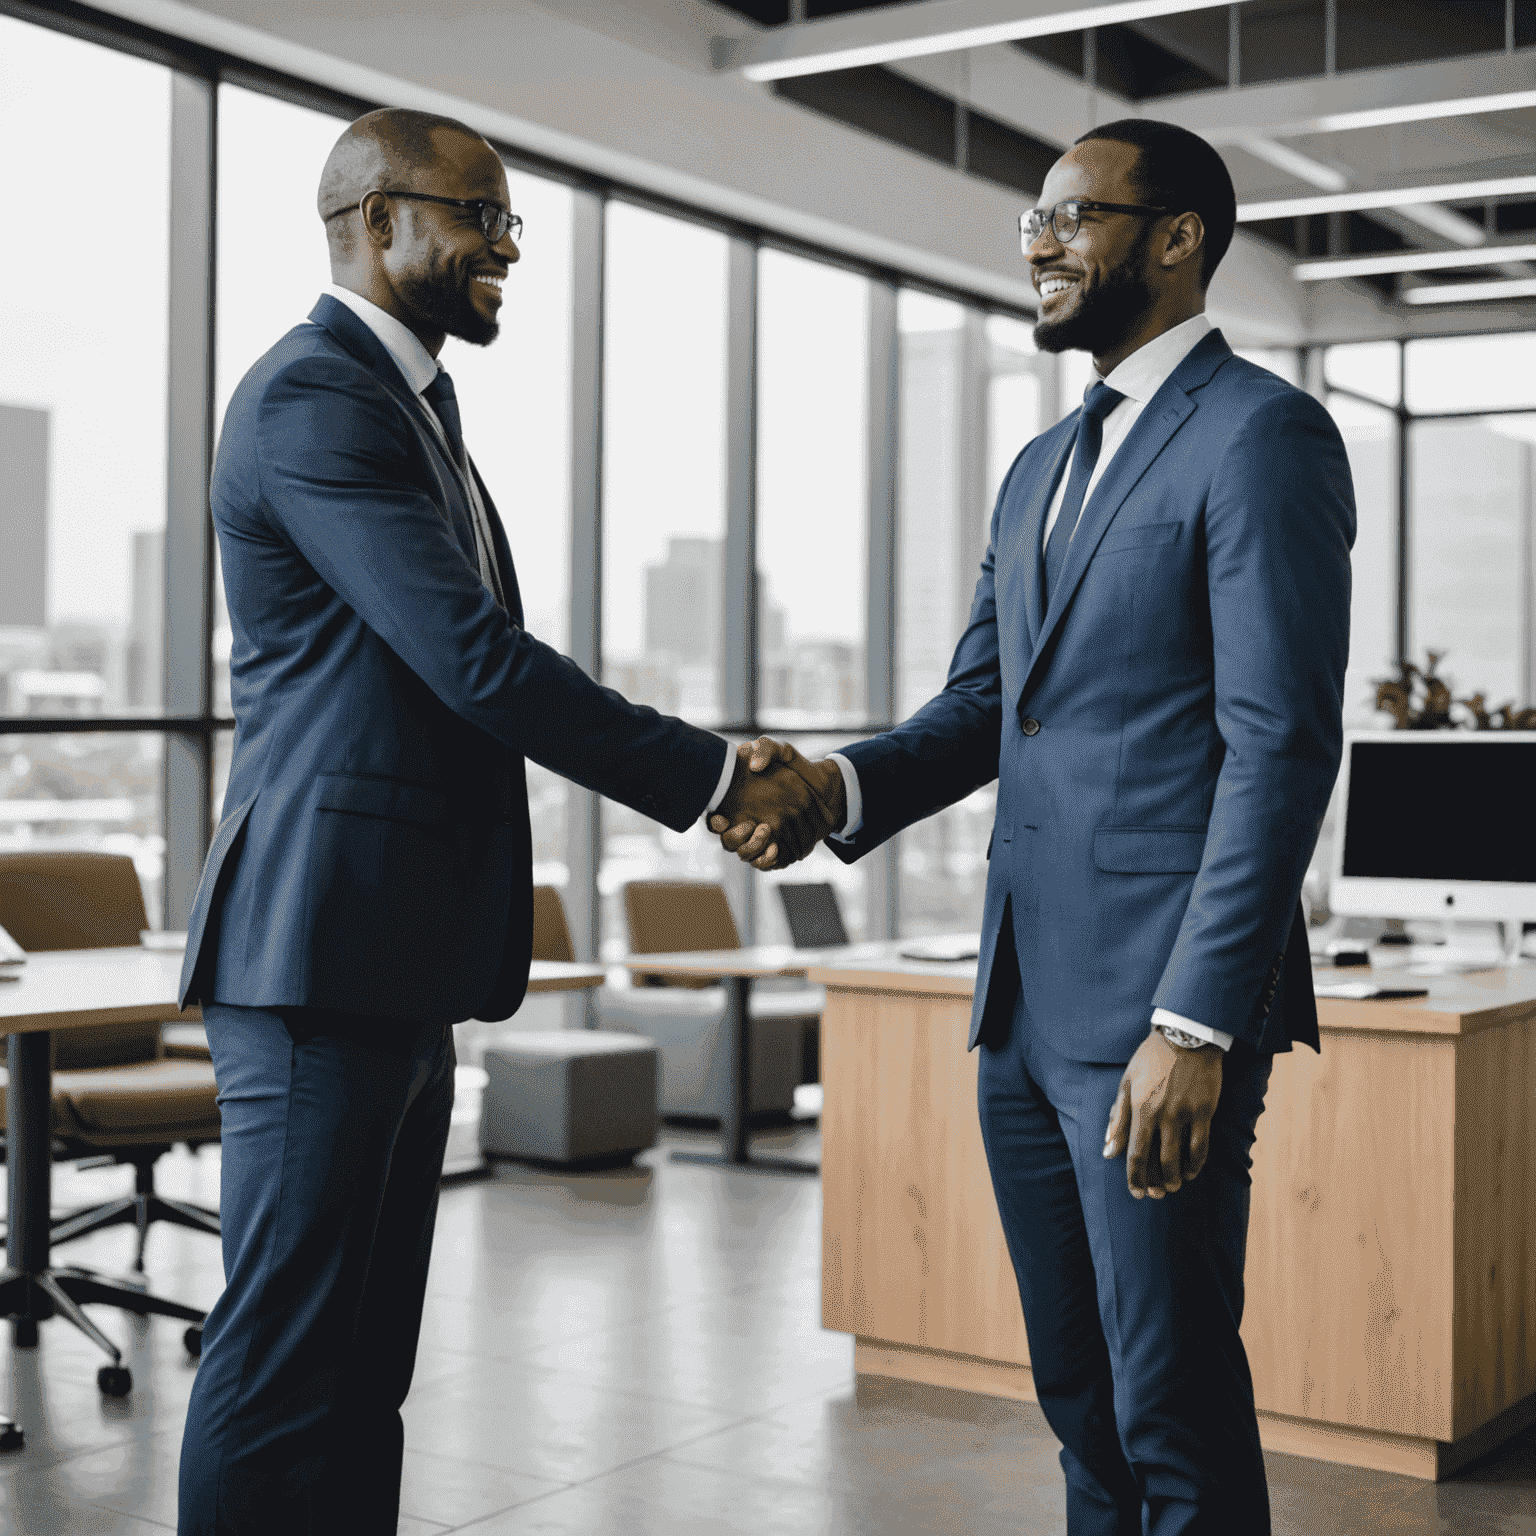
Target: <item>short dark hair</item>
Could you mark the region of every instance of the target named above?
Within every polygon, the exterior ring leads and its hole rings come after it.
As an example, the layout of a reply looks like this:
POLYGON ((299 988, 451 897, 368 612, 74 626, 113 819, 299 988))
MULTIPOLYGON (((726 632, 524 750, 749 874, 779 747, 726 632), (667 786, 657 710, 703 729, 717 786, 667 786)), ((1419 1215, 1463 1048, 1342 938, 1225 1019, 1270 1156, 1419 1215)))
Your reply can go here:
POLYGON ((1170 123, 1140 118, 1120 120, 1092 129, 1074 142, 1078 144, 1099 139, 1132 145, 1139 151, 1135 173, 1137 196, 1147 204, 1198 214, 1204 227, 1205 241, 1202 257, 1201 286, 1206 287, 1230 245, 1236 224, 1236 198, 1230 174, 1220 154, 1198 135, 1170 123))

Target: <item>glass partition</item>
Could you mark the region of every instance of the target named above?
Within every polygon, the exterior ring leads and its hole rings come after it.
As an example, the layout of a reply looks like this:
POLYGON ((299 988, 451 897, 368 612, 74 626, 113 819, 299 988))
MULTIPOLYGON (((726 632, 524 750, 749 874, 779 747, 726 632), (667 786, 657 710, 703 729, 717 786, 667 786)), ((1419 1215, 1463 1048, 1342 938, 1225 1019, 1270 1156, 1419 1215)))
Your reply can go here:
POLYGON ((758 521, 760 717, 767 726, 803 730, 861 720, 867 709, 866 647, 867 511, 868 281, 846 270, 767 248, 760 253, 758 329, 758 521))
MULTIPOLYGON (((163 699, 169 224, 170 71, 158 65, 0 16, 0 136, 16 150, 8 157, 6 279, 0 295, 0 686, 0 715, 79 717, 160 713, 163 699)), ((124 752, 137 764, 133 738, 102 740, 101 753, 124 752)))
POLYGON ((1406 343, 1406 405, 1415 414, 1480 411, 1503 408, 1536 406, 1536 334, 1514 333, 1501 335, 1418 339, 1406 343))

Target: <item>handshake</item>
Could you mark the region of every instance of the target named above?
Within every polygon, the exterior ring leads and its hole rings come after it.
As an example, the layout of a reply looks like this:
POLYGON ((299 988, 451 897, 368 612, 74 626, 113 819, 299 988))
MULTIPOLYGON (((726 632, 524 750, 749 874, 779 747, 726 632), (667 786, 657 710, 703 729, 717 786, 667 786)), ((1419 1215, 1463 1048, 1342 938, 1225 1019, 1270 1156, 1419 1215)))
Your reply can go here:
POLYGON ((791 745, 763 737, 739 747, 730 789, 709 819, 709 829, 720 836, 723 848, 762 871, 784 868, 806 857, 828 834, 842 828, 846 820, 846 794, 840 769, 832 761, 810 762, 791 745))

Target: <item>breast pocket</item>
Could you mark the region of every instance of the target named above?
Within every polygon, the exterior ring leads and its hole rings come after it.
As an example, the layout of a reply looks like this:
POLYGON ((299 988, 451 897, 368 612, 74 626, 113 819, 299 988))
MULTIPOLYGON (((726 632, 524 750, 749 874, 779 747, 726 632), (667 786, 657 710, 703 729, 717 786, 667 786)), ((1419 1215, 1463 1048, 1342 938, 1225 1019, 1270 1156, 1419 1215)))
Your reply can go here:
POLYGON ((1154 548, 1173 544, 1177 541, 1182 524, 1175 522, 1141 524, 1110 529, 1101 542, 1096 553, 1101 556, 1130 550, 1154 548))

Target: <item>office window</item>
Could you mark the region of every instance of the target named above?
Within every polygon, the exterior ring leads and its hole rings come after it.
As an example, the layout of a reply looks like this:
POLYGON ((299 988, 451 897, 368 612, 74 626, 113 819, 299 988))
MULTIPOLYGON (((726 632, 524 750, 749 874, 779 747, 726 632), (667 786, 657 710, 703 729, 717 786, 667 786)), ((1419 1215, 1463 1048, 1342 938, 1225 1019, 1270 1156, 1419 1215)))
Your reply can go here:
POLYGON ((1366 396, 1390 407, 1401 402, 1401 362, 1399 344, 1391 341, 1333 346, 1326 350, 1324 361, 1324 376, 1330 386, 1366 396))
POLYGON ((1457 412, 1536 406, 1536 334, 1519 333, 1502 335, 1419 339, 1406 343, 1406 404, 1415 413, 1457 412))
MULTIPOLYGON (((0 295, 0 705, 0 714, 77 717, 159 713, 162 707, 168 279, 169 72, 165 68, 0 16, 0 135, 15 151, 7 157, 6 281, 0 295)), ((132 737, 103 739, 99 751, 137 764, 132 737)))
POLYGON ((1032 324, 1004 315, 989 315, 985 323, 987 378, 986 466, 984 539, 990 527, 990 519, 1004 476, 1020 452, 1046 425, 1046 400, 1055 398, 1057 361, 1052 355, 1036 353, 1032 324))
POLYGON ((1511 702, 1529 704, 1531 691, 1530 624, 1533 444, 1536 440, 1536 414, 1416 421, 1410 428, 1409 621, 1412 657, 1421 662, 1426 649, 1444 653, 1442 669, 1460 699, 1481 691, 1489 709, 1511 702))
POLYGON ((759 718, 766 724, 788 729, 825 727, 862 720, 867 710, 868 364, 869 292, 867 280, 836 267, 765 249, 759 261, 758 413, 759 718))
POLYGON ((721 677, 726 405, 725 398, 727 239, 717 231, 615 201, 606 210, 603 520, 603 679, 633 700, 704 723, 721 719, 721 677))
POLYGON ((150 926, 161 927, 165 843, 162 818, 163 736, 154 732, 0 734, 0 851, 79 850, 125 854, 133 859, 142 885, 150 926))
POLYGON ((1374 710, 1375 681, 1393 675, 1396 652, 1396 621, 1398 573, 1398 452, 1397 425, 1394 412, 1334 393, 1326 401, 1344 440, 1354 486, 1358 530, 1352 553, 1352 590, 1349 658, 1344 687, 1343 716, 1346 727, 1367 728, 1384 723, 1374 710))

